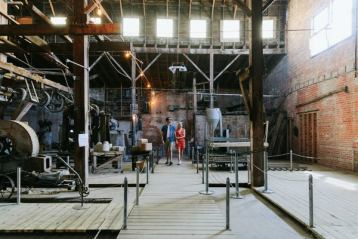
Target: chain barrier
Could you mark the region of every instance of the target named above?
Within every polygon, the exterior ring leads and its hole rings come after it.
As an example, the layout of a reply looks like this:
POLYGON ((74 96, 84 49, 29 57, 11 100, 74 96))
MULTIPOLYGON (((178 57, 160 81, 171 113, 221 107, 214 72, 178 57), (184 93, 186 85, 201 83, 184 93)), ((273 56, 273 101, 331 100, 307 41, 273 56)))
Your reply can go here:
MULTIPOLYGON (((267 175, 277 179, 288 181, 295 182, 307 182, 307 180, 291 179, 287 179, 287 178, 274 175, 267 172, 267 175)), ((266 172, 257 166, 258 165, 252 164, 253 166, 254 167, 261 172, 265 174, 266 174, 266 172)))

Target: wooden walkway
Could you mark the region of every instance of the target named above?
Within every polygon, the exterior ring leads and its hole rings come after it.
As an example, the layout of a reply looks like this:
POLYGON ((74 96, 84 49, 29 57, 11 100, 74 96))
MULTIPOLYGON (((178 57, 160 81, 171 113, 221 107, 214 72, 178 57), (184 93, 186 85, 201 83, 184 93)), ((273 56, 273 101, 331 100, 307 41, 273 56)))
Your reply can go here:
MULTIPOLYGON (((123 188, 96 188, 91 193, 91 198, 101 198, 105 197, 114 199, 109 203, 89 203, 84 205, 89 209, 77 210, 73 208, 80 203, 23 203, 19 205, 6 203, 0 203, 0 232, 51 232, 84 232, 102 230, 118 231, 121 229, 123 220, 123 188)), ((129 203, 133 201, 134 189, 130 189, 130 194, 129 203)), ((78 194, 69 193, 76 197, 78 194)), ((133 208, 132 203, 128 207, 133 208)))
MULTIPOLYGON (((320 166, 309 166, 310 171, 295 171, 291 172, 287 171, 269 171, 269 189, 274 192, 271 194, 263 194, 265 196, 301 221, 307 224, 309 220, 308 201, 308 175, 313 174, 314 200, 314 231, 323 237, 329 239, 354 239, 358 238, 358 175, 350 173, 336 171, 320 166)), ((262 188, 257 189, 262 191, 262 188)))
POLYGON ((204 185, 201 184, 200 174, 196 174, 192 167, 191 163, 185 162, 180 166, 174 165, 170 167, 161 164, 157 166, 155 174, 151 174, 150 184, 145 187, 140 197, 139 206, 134 207, 129 216, 127 230, 122 230, 118 236, 118 238, 130 239, 143 238, 147 239, 176 238, 180 239, 191 238, 195 239, 200 238, 220 238, 224 239, 235 238, 231 231, 225 231, 225 218, 212 196, 201 195, 197 192, 204 189, 204 185))

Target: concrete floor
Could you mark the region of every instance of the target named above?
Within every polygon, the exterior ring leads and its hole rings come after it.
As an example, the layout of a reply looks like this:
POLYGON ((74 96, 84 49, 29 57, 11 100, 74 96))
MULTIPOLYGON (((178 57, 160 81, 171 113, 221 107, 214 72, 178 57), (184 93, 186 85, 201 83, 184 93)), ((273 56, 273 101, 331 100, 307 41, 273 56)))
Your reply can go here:
MULTIPOLYGON (((258 197, 249 189, 242 189, 241 192, 242 199, 230 199, 231 211, 231 231, 241 239, 270 239, 287 238, 291 239, 314 238, 305 231, 288 217, 265 202, 258 197)), ((212 195, 224 214, 225 212, 225 200, 226 188, 211 188, 216 193, 212 195)))

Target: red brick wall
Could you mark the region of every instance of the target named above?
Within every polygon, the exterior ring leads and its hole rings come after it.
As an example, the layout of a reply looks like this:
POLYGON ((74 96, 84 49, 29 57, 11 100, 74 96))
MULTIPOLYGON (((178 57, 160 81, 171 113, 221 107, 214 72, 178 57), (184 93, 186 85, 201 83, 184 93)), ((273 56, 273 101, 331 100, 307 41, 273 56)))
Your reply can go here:
MULTIPOLYGON (((310 31, 305 29, 311 28, 311 18, 325 6, 329 4, 329 0, 291 0, 288 7, 287 38, 287 55, 265 79, 265 93, 285 92, 287 95, 284 106, 290 116, 294 117, 295 126, 300 127, 298 114, 311 111, 317 111, 317 155, 320 159, 319 163, 333 167, 351 170, 358 169, 356 164, 358 160, 357 156, 358 128, 358 81, 355 77, 354 71, 355 67, 355 34, 354 29, 351 37, 311 58, 309 49, 310 31), (338 89, 348 85, 349 93, 343 92, 326 97, 316 102, 299 107, 297 105, 311 100, 317 97, 338 89)), ((299 137, 294 137, 294 151, 299 152, 299 137)))

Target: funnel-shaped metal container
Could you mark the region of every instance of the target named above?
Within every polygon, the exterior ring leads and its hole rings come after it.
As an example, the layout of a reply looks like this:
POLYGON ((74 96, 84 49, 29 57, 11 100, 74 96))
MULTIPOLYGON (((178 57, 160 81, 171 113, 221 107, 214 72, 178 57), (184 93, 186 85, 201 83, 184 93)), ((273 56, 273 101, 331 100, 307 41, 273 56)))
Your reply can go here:
POLYGON ((218 124, 221 119, 221 112, 219 108, 207 108, 206 111, 206 119, 208 124, 209 132, 211 132, 212 134, 211 136, 213 136, 214 129, 215 130, 218 124))

